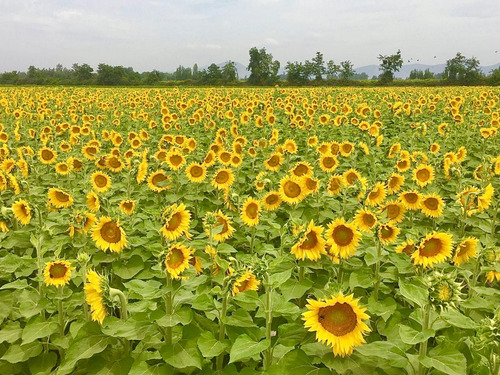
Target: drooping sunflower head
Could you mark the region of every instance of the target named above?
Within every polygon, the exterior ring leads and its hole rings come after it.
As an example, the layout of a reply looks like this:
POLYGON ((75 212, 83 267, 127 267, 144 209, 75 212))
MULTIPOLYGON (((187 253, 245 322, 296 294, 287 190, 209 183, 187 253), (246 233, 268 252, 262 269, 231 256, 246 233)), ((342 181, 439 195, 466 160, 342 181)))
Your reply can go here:
POLYGON ((358 299, 353 299, 353 295, 346 296, 340 294, 329 299, 323 300, 307 300, 308 304, 306 307, 309 310, 302 314, 302 318, 305 322, 305 326, 309 331, 316 332, 316 339, 320 342, 325 343, 333 348, 333 354, 343 356, 350 355, 355 347, 362 345, 365 341, 363 336, 368 333, 371 329, 364 323, 370 317, 365 313, 366 309, 358 304, 358 299))
POLYGON ((316 260, 320 258, 321 254, 325 254, 325 245, 326 241, 322 237, 323 228, 320 226, 315 226, 312 219, 308 226, 303 235, 295 245, 291 248, 291 253, 295 255, 297 259, 301 259, 302 260, 306 258, 312 260, 316 260))
POLYGON ((206 176, 206 169, 204 165, 202 164, 195 163, 191 163, 186 169, 185 174, 186 172, 186 175, 190 181, 195 183, 199 183, 205 180, 206 176))
POLYGON ((122 252, 127 243, 125 232, 118 221, 115 221, 108 217, 101 217, 97 223, 94 226, 92 230, 92 237, 98 248, 104 251, 108 249, 113 252, 122 252))
POLYGON ((191 258, 191 250, 180 243, 175 243, 169 248, 164 260, 164 265, 171 278, 178 278, 181 273, 189 267, 189 262, 191 258))
POLYGON ((188 211, 183 203, 179 205, 175 204, 170 206, 165 209, 162 215, 163 221, 164 219, 164 224, 160 230, 165 239, 173 241, 185 234, 188 234, 190 225, 191 215, 189 211, 188 211))
POLYGON ((413 263, 416 265, 422 265, 424 269, 437 263, 441 263, 451 256, 452 248, 452 235, 447 233, 442 233, 434 232, 427 235, 420 243, 417 250, 412 255, 413 263))
POLYGON ((260 281, 256 279, 256 277, 251 271, 247 271, 237 278, 233 285, 232 290, 232 294, 233 296, 240 293, 251 290, 256 291, 259 289, 260 281))
POLYGON ((89 209, 89 210, 93 212, 97 212, 98 211, 100 207, 100 203, 98 195, 95 192, 91 191, 87 194, 86 204, 89 209))
POLYGON ((375 226, 377 222, 377 216, 372 212, 366 209, 362 208, 363 209, 358 210, 357 214, 356 214, 354 222, 359 229, 364 232, 371 232, 372 230, 375 226))
POLYGON ((126 199, 121 201, 119 206, 121 211, 125 214, 128 215, 132 215, 135 209, 135 200, 126 199))
POLYGON ((74 202, 73 203, 73 199, 70 194, 65 192, 62 190, 54 188, 50 188, 48 192, 49 203, 56 208, 67 208, 72 206, 74 202))
POLYGON ((63 260, 55 260, 45 264, 44 273, 44 279, 45 285, 53 285, 57 287, 62 286, 68 284, 71 276, 71 271, 76 268, 72 267, 70 262, 63 260))
POLYGON ((385 186, 382 182, 377 182, 373 189, 371 191, 367 196, 366 203, 369 206, 375 206, 381 204, 385 199, 387 194, 386 191, 385 186))
POLYGON ((340 218, 329 224, 326 234, 326 239, 329 245, 331 245, 331 251, 342 258, 348 258, 354 254, 361 238, 361 232, 359 231, 354 223, 349 223, 345 222, 344 218, 340 218))
POLYGON ((463 263, 467 263, 470 258, 474 258, 477 253, 477 246, 479 241, 477 239, 472 237, 468 237, 457 245, 453 259, 453 263, 459 266, 463 263))
POLYGON ((31 209, 27 201, 23 200, 17 200, 12 206, 13 214, 17 221, 18 221, 23 225, 28 225, 31 220, 31 209))
POLYGON ((92 320, 99 322, 101 325, 105 317, 109 315, 106 307, 104 298, 105 296, 105 292, 108 288, 108 283, 105 277, 100 275, 96 272, 92 270, 89 270, 86 275, 87 281, 84 285, 85 296, 86 302, 90 305, 91 311, 92 320))
POLYGON ((260 202, 249 196, 244 203, 242 208, 240 217, 247 226, 251 227, 255 226, 259 223, 259 219, 261 207, 260 202))
POLYGON ((302 180, 295 177, 284 177, 280 182, 280 187, 279 192, 282 200, 289 204, 296 204, 302 201, 305 197, 306 190, 303 184, 302 180))
POLYGON ((204 225, 205 233, 209 236, 216 241, 223 242, 227 239, 231 237, 235 230, 234 227, 232 227, 230 218, 222 213, 220 210, 216 212, 210 212, 205 215, 204 220, 204 225))
POLYGON ((338 194, 342 191, 342 187, 346 185, 345 179, 342 175, 334 174, 330 179, 328 183, 328 186, 327 191, 330 195, 334 195, 338 194))

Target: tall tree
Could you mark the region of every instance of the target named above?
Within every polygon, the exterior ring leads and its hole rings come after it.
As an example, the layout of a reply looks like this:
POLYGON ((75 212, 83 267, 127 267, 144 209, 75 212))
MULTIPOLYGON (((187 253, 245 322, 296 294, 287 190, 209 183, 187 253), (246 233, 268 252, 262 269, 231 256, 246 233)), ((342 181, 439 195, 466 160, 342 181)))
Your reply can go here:
POLYGON ((221 76, 223 84, 224 83, 232 83, 237 81, 238 77, 238 75, 236 67, 234 62, 230 61, 226 63, 222 69, 221 76))
POLYGON ((475 83, 479 80, 482 75, 480 69, 480 63, 478 59, 474 57, 467 58, 459 52, 458 52, 455 57, 447 61, 445 69, 442 77, 448 81, 457 82, 464 84, 471 84, 475 83))
POLYGON ((382 71, 380 78, 382 82, 387 83, 392 82, 394 78, 394 73, 398 71, 402 67, 403 61, 401 56, 401 52, 399 49, 396 54, 390 55, 379 55, 378 59, 381 61, 380 68, 378 69, 382 71))
POLYGON ((340 70, 340 66, 336 64, 335 64, 333 60, 329 60, 327 64, 326 71, 327 77, 328 79, 337 78, 337 74, 338 74, 340 70))
POLYGON ((80 64, 74 63, 72 67, 73 72, 76 84, 84 84, 88 83, 92 80, 93 74, 93 69, 90 65, 86 64, 78 65, 80 64))
POLYGON ((312 67, 312 73, 314 76, 316 81, 320 81, 324 78, 322 77, 326 70, 324 65, 325 63, 323 58, 323 54, 317 51, 315 56, 312 60, 312 64, 311 69, 312 67))
POLYGON ((258 49, 254 47, 249 50, 250 59, 248 69, 251 73, 248 82, 253 85, 270 85, 275 83, 278 79, 278 73, 280 66, 279 61, 273 59, 272 54, 267 53, 265 48, 258 49))
POLYGON ((347 60, 340 63, 339 74, 341 79, 344 80, 348 80, 352 78, 355 74, 355 72, 353 68, 353 65, 350 60, 347 60))

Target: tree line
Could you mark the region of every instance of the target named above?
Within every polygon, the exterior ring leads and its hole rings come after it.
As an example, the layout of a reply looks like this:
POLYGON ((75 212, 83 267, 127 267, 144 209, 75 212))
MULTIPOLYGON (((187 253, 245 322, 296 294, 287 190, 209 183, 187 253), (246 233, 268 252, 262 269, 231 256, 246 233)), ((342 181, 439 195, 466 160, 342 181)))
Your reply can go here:
MULTIPOLYGON (((281 64, 264 48, 253 47, 249 51, 248 77, 239 77, 235 63, 230 61, 221 66, 213 63, 201 71, 195 63, 192 68, 180 65, 174 72, 170 73, 155 70, 138 73, 132 67, 114 66, 103 63, 99 64, 96 71, 88 64, 73 64, 70 69, 59 64, 54 68, 37 68, 31 65, 26 72, 13 71, 0 74, 0 84, 21 85, 29 84, 40 85, 88 85, 121 86, 148 85, 148 86, 176 84, 191 85, 242 85, 259 86, 285 84, 293 86, 316 85, 352 85, 370 82, 383 85, 395 84, 394 75, 402 68, 403 60, 399 49, 394 55, 378 55, 380 75, 369 78, 366 73, 357 73, 349 59, 336 64, 333 60, 326 61, 322 53, 318 51, 310 60, 287 62, 283 71, 280 71, 281 64)), ((435 85, 444 84, 472 85, 479 84, 500 85, 500 68, 495 69, 487 77, 481 73, 479 60, 474 57, 467 58, 459 52, 454 58, 447 60, 443 73, 435 74, 428 69, 424 71, 416 69, 411 71, 407 83, 416 85, 419 81, 435 85)))

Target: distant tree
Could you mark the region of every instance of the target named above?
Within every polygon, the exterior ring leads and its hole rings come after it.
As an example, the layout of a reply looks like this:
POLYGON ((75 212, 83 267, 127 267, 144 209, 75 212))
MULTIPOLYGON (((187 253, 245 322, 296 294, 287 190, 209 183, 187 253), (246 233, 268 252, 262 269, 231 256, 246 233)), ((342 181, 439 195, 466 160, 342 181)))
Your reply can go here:
POLYGON ((500 66, 499 68, 492 70, 490 75, 489 78, 490 84, 495 86, 500 85, 500 66))
POLYGON ((303 64, 298 62, 287 62, 287 65, 285 66, 286 78, 289 83, 293 85, 302 85, 306 83, 308 79, 307 73, 305 68, 303 64))
POLYGON ((223 66, 221 74, 222 82, 226 84, 229 83, 233 83, 237 81, 238 79, 238 75, 236 67, 234 62, 230 61, 223 66))
POLYGON ((267 53, 265 48, 258 49, 254 47, 249 50, 250 58, 248 68, 246 68, 250 71, 250 75, 248 82, 253 85, 271 85, 277 82, 280 65, 279 61, 273 59, 272 54, 267 53))
POLYGON ((329 60, 327 64, 326 71, 327 77, 328 79, 337 78, 337 74, 338 74, 340 70, 340 66, 336 64, 335 64, 333 60, 329 60))
POLYGON ((154 85, 162 80, 161 73, 157 70, 152 70, 154 71, 144 73, 144 83, 147 85, 154 85))
POLYGON ((315 81, 321 81, 323 78, 323 74, 325 74, 326 70, 324 65, 325 63, 323 58, 323 54, 319 52, 316 52, 316 54, 311 63, 311 72, 314 77, 315 81))
POLYGON ((5 72, 2 74, 0 74, 0 84, 15 84, 19 83, 20 79, 19 73, 17 71, 14 71, 10 72, 5 72))
POLYGON ((26 83, 31 84, 44 84, 46 80, 45 79, 43 72, 39 69, 38 69, 34 66, 32 65, 28 67, 28 70, 26 76, 26 83))
POLYGON ((459 51, 455 57, 447 61, 445 69, 443 73, 442 78, 452 82, 456 82, 464 84, 471 84, 475 83, 480 79, 482 75, 480 69, 480 63, 478 59, 474 57, 466 58, 459 51))
POLYGON ((125 84, 126 74, 124 66, 112 66, 102 63, 98 65, 97 76, 97 83, 100 85, 121 85, 125 84))
POLYGON ((84 64, 80 65, 76 63, 74 63, 72 67, 75 83, 80 84, 89 84, 93 77, 93 69, 90 65, 86 64, 84 64))
POLYGON ((398 71, 402 67, 403 61, 401 56, 401 52, 399 49, 396 54, 384 56, 385 55, 379 55, 378 59, 381 61, 380 68, 378 69, 382 71, 380 78, 381 82, 387 83, 392 82, 394 78, 394 73, 398 71))
POLYGON ((352 77, 353 80, 367 80, 369 77, 367 73, 363 72, 359 73, 355 73, 352 77))
POLYGON ((180 64, 174 73, 174 79, 177 80, 182 80, 182 81, 191 79, 192 77, 192 73, 191 68, 182 66, 180 64))
POLYGON ((347 60, 340 63, 339 71, 339 75, 341 79, 346 81, 347 80, 351 79, 355 74, 355 72, 353 68, 353 65, 350 60, 347 60))
POLYGON ((200 78, 200 74, 199 69, 197 64, 196 63, 193 65, 192 72, 192 79, 194 80, 198 80, 200 78))
POLYGON ((208 69, 202 71, 201 74, 201 80, 203 83, 210 84, 220 84, 222 80, 222 72, 220 68, 217 64, 213 63, 207 68, 208 69))

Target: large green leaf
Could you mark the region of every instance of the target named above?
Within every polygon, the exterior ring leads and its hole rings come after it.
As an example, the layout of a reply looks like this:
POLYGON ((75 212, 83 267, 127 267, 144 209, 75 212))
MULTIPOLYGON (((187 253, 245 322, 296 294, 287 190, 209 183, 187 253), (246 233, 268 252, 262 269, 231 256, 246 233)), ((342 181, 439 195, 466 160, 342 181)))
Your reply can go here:
POLYGON ((409 301, 421 307, 422 307, 427 303, 428 299, 428 291, 422 286, 407 281, 403 279, 399 279, 399 290, 402 295, 409 301))
POLYGON ((25 344, 31 342, 40 338, 48 337, 54 333, 58 331, 58 323, 54 321, 41 321, 41 319, 36 320, 26 325, 23 331, 22 336, 22 343, 25 344))
POLYGON ((403 342, 410 345, 414 345, 422 342, 426 340, 435 335, 435 331, 432 329, 427 329, 422 332, 416 330, 408 326, 404 325, 399 325, 399 331, 400 335, 403 342))
POLYGON ((229 363, 237 362, 243 359, 249 358, 257 355, 269 347, 270 341, 266 339, 259 342, 252 340, 248 335, 244 334, 238 337, 235 341, 230 350, 230 359, 229 363))
POLYGON ((74 369, 76 364, 79 360, 93 357, 96 354, 100 353, 105 350, 107 346, 111 343, 112 338, 98 334, 97 336, 85 336, 79 340, 73 341, 67 351, 64 359, 59 368, 59 374, 68 374, 74 369))
POLYGON ((195 367, 201 370, 202 366, 202 357, 195 342, 186 340, 183 340, 179 342, 172 345, 164 345, 160 348, 160 352, 162 357, 167 363, 176 368, 181 369, 189 367, 195 367))
POLYGON ((438 346, 429 352, 428 356, 420 359, 420 363, 427 368, 434 368, 448 375, 465 375, 467 368, 467 361, 463 354, 453 347, 445 346, 438 346))
POLYGON ((219 355, 226 350, 228 346, 228 342, 222 342, 216 339, 212 333, 208 331, 203 333, 202 333, 197 341, 198 347, 203 356, 204 357, 209 359, 219 355))
POLYGON ((478 326, 478 324, 468 317, 462 314, 457 310, 453 308, 448 309, 443 311, 440 316, 445 321, 451 325, 457 327, 465 329, 476 329, 478 326))
POLYGON ((5 353, 0 359, 8 362, 13 364, 17 363, 24 362, 30 358, 39 355, 42 351, 42 344, 38 342, 33 342, 23 345, 16 344, 9 347, 5 353))

